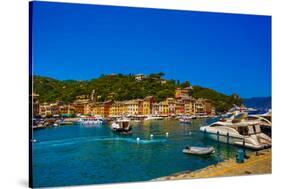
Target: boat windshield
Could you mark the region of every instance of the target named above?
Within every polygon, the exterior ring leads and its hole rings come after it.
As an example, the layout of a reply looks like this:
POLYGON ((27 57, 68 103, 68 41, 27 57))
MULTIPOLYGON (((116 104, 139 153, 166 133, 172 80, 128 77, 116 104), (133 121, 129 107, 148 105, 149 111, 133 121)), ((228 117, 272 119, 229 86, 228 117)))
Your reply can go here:
POLYGON ((129 127, 129 122, 122 122, 121 125, 122 123, 122 128, 124 128, 124 129, 129 127))
POLYGON ((246 120, 253 121, 254 120, 258 120, 258 118, 256 117, 247 117, 246 120))
POLYGON ((238 127, 237 130, 240 135, 249 135, 249 128, 247 127, 238 127))
POLYGON ((214 127, 223 126, 225 125, 219 124, 213 124, 209 127, 214 127))
POLYGON ((272 122, 271 116, 261 116, 264 118, 271 122, 272 122))

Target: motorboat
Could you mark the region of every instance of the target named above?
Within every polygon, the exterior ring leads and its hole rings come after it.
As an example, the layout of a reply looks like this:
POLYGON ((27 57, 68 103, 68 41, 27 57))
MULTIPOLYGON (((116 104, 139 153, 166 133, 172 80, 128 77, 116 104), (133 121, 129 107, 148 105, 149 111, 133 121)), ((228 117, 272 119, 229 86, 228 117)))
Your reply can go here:
POLYGON ((208 118, 208 115, 207 114, 201 113, 202 114, 197 114, 196 117, 197 118, 201 119, 208 118))
POLYGON ((187 146, 184 150, 183 148, 183 153, 191 154, 196 155, 206 155, 211 154, 215 152, 215 149, 212 147, 193 147, 187 146))
POLYGON ((261 125, 262 123, 260 119, 253 119, 245 113, 237 113, 230 118, 218 121, 207 126, 200 127, 200 131, 204 132, 209 138, 222 142, 236 145, 243 146, 247 148, 259 150, 264 148, 271 147, 271 137, 270 137, 261 131, 261 125))
POLYGON ((152 120, 163 120, 163 117, 162 117, 155 115, 149 115, 144 119, 145 121, 152 120))
POLYGON ((233 104, 233 106, 228 112, 228 114, 231 114, 237 111, 241 112, 245 112, 250 113, 256 112, 259 110, 252 108, 248 108, 243 105, 239 106, 238 106, 235 104, 233 104))
POLYGON ((195 115, 191 115, 190 118, 192 119, 196 119, 196 116, 195 115))
POLYGON ((98 117, 82 117, 84 118, 80 118, 78 122, 82 125, 98 125, 103 124, 103 119, 98 117))
POLYGON ((190 118, 186 116, 183 116, 179 118, 179 122, 182 123, 191 123, 191 118, 190 118))
POLYGON ((122 134, 131 134, 132 127, 130 125, 130 120, 126 118, 121 118, 123 119, 118 119, 114 122, 111 125, 111 129, 115 132, 122 134))

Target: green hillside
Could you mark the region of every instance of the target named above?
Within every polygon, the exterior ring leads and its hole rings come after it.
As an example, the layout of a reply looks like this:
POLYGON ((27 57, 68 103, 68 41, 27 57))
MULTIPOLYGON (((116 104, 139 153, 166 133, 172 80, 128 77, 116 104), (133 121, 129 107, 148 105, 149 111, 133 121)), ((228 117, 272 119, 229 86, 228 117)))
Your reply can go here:
POLYGON ((216 111, 220 112, 224 112, 230 109, 233 105, 233 104, 240 105, 242 104, 242 100, 237 94, 233 94, 229 96, 223 94, 211 89, 205 88, 198 86, 193 86, 193 90, 192 90, 190 95, 196 98, 203 98, 211 100, 213 104, 216 108, 216 111))
MULTIPOLYGON (((188 81, 181 83, 179 81, 171 80, 166 80, 166 83, 161 82, 164 74, 162 73, 157 74, 151 74, 147 76, 141 81, 136 81, 134 75, 124 75, 120 74, 114 75, 103 75, 96 79, 80 81, 72 80, 56 80, 51 78, 39 76, 33 76, 33 86, 34 92, 40 95, 39 98, 40 102, 50 102, 58 100, 61 100, 67 103, 71 102, 79 95, 89 95, 94 88, 98 97, 97 101, 103 101, 111 99, 116 100, 127 100, 141 98, 148 96, 154 96, 156 101, 161 101, 168 97, 174 97, 174 92, 177 87, 186 87, 190 85, 188 81)), ((240 105, 242 100, 236 95, 228 96, 217 92, 211 89, 205 88, 198 86, 194 86, 190 96, 197 98, 203 97, 212 101, 218 111, 224 111, 230 108, 233 103, 240 105)))

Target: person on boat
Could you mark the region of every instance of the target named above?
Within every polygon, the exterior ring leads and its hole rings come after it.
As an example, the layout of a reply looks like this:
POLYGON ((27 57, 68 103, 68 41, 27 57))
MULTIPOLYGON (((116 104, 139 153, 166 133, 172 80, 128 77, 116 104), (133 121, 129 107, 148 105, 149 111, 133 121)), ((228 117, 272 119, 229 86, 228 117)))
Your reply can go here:
POLYGON ((190 150, 190 146, 186 146, 185 148, 186 150, 190 150))

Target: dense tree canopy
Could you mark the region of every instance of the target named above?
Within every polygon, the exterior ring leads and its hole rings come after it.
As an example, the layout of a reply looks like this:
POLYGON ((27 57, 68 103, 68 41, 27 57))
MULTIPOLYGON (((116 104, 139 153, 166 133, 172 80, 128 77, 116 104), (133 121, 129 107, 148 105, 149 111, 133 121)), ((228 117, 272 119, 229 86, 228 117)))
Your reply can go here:
POLYGON ((202 98, 209 99, 213 104, 216 108, 216 111, 221 112, 223 112, 228 110, 234 105, 232 104, 241 105, 242 103, 242 99, 236 94, 234 94, 230 96, 225 95, 221 93, 216 92, 216 91, 211 89, 205 88, 198 86, 193 86, 193 90, 191 92, 191 96, 193 96, 196 98, 202 98))
MULTIPOLYGON (((67 103, 72 102, 76 96, 83 95, 90 95, 92 90, 95 90, 98 97, 97 101, 103 101, 111 99, 116 100, 127 100, 141 98, 148 96, 154 96, 156 101, 161 101, 168 97, 174 97, 176 87, 180 87, 183 88, 191 85, 188 81, 181 83, 179 81, 171 80, 167 80, 163 84, 163 79, 164 73, 160 72, 155 74, 154 73, 147 76, 141 81, 137 81, 134 75, 131 74, 127 75, 120 74, 112 75, 102 75, 96 79, 82 81, 70 80, 56 80, 51 78, 39 76, 33 76, 33 88, 34 92, 40 95, 39 98, 40 102, 53 102, 51 101, 61 100, 67 103)), ((238 95, 234 94, 229 96, 219 93, 211 89, 205 88, 198 86, 193 86, 193 90, 190 91, 190 95, 196 98, 205 98, 211 100, 218 111, 224 111, 229 109, 234 104, 241 105, 241 100, 238 95)))

